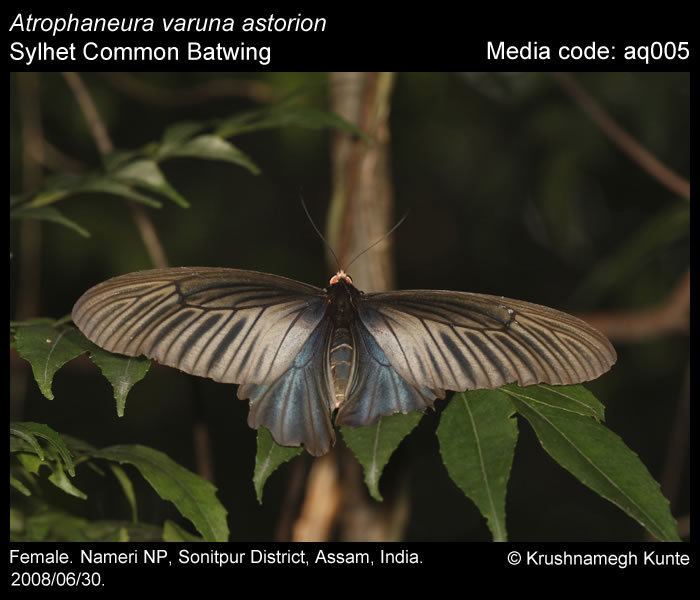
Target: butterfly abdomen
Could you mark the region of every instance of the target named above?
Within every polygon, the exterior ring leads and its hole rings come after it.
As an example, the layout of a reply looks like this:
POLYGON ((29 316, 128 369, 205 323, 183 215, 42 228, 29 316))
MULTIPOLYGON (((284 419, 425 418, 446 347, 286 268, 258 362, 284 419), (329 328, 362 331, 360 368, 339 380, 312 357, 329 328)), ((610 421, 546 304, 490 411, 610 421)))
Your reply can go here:
POLYGON ((345 328, 338 328, 334 330, 329 353, 329 358, 330 370, 333 384, 334 402, 334 408, 338 408, 344 402, 351 378, 353 369, 355 351, 353 344, 353 340, 349 330, 345 328))

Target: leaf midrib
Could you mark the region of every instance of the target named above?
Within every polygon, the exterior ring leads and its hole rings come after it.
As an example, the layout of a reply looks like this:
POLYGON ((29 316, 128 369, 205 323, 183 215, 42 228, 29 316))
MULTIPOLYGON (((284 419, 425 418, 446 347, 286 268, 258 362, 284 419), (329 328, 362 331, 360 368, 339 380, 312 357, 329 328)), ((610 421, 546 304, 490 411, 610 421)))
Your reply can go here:
MULTIPOLYGON (((199 510, 199 505, 194 496, 189 492, 188 488, 181 483, 178 478, 170 472, 170 469, 163 467, 146 456, 139 454, 139 458, 157 469, 167 473, 174 483, 182 489, 187 497, 191 500, 193 504, 199 511, 207 525, 211 534, 214 534, 215 530, 213 523, 209 519, 206 511, 199 510)), ((116 451, 112 449, 110 452, 123 457, 124 453, 119 450, 116 451)), ((126 459, 123 461, 137 467, 131 460, 126 459)))
MULTIPOLYGON (((657 528, 657 533, 663 533, 664 528, 660 525, 621 488, 581 450, 577 446, 570 438, 544 415, 535 408, 531 407, 538 415, 558 433, 562 436, 567 443, 582 457, 627 500, 638 509, 641 514, 646 517, 655 528, 657 528)), ((611 501, 627 512, 629 511, 613 499, 607 498, 611 501)))
POLYGON ((375 488, 377 488, 378 481, 377 480, 377 457, 379 441, 379 435, 381 427, 382 421, 382 417, 379 417, 375 434, 372 453, 369 473, 368 474, 368 478, 372 481, 375 488))
POLYGON ((548 403, 528 395, 520 393, 518 393, 508 389, 502 388, 503 391, 517 398, 522 399, 558 410, 582 416, 597 418, 590 409, 584 414, 568 408, 548 403))
POLYGON ((462 394, 461 398, 467 411, 475 438, 476 445, 483 478, 493 518, 494 525, 496 530, 494 533, 494 538, 498 540, 503 540, 504 538, 503 532, 501 526, 500 520, 497 513, 493 499, 483 458, 480 439, 477 430, 473 415, 466 398, 462 394))
POLYGON ((58 343, 67 332, 69 330, 61 331, 51 347, 48 354, 46 358, 43 376, 43 382, 45 388, 48 375, 49 362, 54 351, 58 343))
POLYGON ((568 395, 564 393, 552 386, 546 387, 540 384, 539 387, 560 396, 568 399, 584 407, 590 411, 594 414, 596 419, 598 419, 597 411, 583 401, 576 398, 568 395))

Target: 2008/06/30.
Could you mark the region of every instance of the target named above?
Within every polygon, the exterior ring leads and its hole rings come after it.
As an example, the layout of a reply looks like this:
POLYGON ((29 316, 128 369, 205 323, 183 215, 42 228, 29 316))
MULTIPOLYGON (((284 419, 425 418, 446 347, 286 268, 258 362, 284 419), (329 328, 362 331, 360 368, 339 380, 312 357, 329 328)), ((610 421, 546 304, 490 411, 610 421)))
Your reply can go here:
POLYGON ((98 572, 72 572, 52 571, 54 572, 29 571, 21 572, 15 571, 10 574, 10 587, 98 587, 102 585, 101 574, 98 572))

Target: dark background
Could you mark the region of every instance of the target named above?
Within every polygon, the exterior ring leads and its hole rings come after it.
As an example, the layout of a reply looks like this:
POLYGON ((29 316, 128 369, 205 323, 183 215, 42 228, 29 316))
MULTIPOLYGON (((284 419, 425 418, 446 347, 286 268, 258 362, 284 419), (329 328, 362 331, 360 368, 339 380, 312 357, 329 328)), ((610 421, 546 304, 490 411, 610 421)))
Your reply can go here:
MULTIPOLYGON (((688 268, 689 232, 663 240, 660 225, 642 238, 643 250, 621 265, 619 277, 586 293, 582 284, 654 218, 687 206, 615 147, 546 74, 401 73, 397 78, 391 113, 391 159, 397 218, 409 209, 411 214, 395 235, 397 281, 400 288, 441 288, 497 294, 536 302, 574 312, 640 308, 661 302, 688 268)), ((163 165, 170 182, 193 204, 187 211, 171 204, 150 212, 173 265, 227 266, 270 272, 324 286, 330 274, 322 247, 297 202, 300 189, 319 225, 323 226, 331 189, 329 132, 290 128, 241 136, 232 141, 251 156, 263 170, 257 177, 230 164, 181 159, 163 165)), ((196 405, 201 406, 212 437, 216 484, 228 512, 232 540, 264 540, 273 538, 290 467, 285 466, 269 480, 262 508, 256 502, 252 482, 256 433, 246 426, 247 404, 236 399, 234 387, 195 378, 158 365, 130 392, 124 419, 117 418, 109 385, 86 360, 78 359, 56 374, 53 403, 43 398, 32 381, 28 387, 23 420, 38 421, 99 446, 135 442, 155 447, 194 470, 191 427, 196 405)), ((582 485, 545 455, 528 425, 522 420, 507 502, 510 540, 642 540, 644 533, 634 521, 582 485)), ((641 458, 657 481, 662 478, 666 449, 688 359, 688 336, 667 335, 632 344, 615 343, 620 358, 611 372, 588 386, 607 407, 607 423, 641 458)), ((123 202, 116 198, 85 195, 61 202, 62 210, 92 233, 88 240, 51 223, 43 226, 39 316, 63 317, 86 288, 117 274, 150 267, 150 262, 123 202)), ((689 174, 690 83, 688 73, 593 73, 576 75, 588 91, 650 151, 680 174, 689 174)), ((440 415, 428 414, 395 454, 385 476, 401 463, 409 474, 411 509, 407 540, 490 540, 483 518, 446 475, 433 433, 440 415)), ((130 150, 160 137, 164 128, 175 122, 228 116, 259 104, 244 97, 217 98, 181 107, 157 106, 139 99, 100 74, 84 74, 117 148, 130 150)), ((87 166, 100 163, 82 116, 59 73, 40 77, 44 135, 56 147, 87 166)), ((268 86, 275 98, 301 91, 308 106, 328 107, 328 79, 325 73, 216 74, 154 73, 134 76, 175 93, 211 79, 257 80, 268 86)), ((128 507, 117 489, 84 482, 90 501, 55 498, 73 510, 94 518, 128 518, 128 507)), ((15 78, 11 82, 11 194, 21 190, 21 144, 15 78)), ((139 490, 141 520, 156 523, 177 516, 144 485, 139 490)), ((11 316, 15 315, 18 256, 17 223, 11 225, 11 316)), ((684 465, 683 486, 673 511, 678 516, 688 513, 688 469, 684 465)))

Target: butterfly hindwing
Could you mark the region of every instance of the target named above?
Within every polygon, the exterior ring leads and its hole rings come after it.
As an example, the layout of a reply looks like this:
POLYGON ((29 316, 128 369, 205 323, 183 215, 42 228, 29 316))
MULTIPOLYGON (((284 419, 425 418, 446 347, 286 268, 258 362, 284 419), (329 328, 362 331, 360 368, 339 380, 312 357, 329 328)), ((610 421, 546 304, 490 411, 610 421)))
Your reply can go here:
POLYGON ((431 407, 436 397, 444 398, 444 390, 434 391, 425 386, 416 386, 407 381, 394 369, 381 348, 362 322, 358 320, 353 326, 352 331, 356 354, 355 377, 346 399, 339 409, 335 424, 355 427, 371 425, 380 417, 398 413, 406 413, 431 407))
POLYGON ((537 383, 572 384, 594 379, 609 369, 616 360, 616 354, 609 342, 601 333, 575 317, 540 305, 494 296, 458 292, 417 290, 370 294, 365 295, 358 308, 359 318, 383 350, 393 367, 409 382, 416 386, 461 391, 468 389, 493 388, 512 382, 525 386, 537 383))
POLYGON ((303 444, 308 452, 317 457, 329 451, 335 439, 330 410, 331 386, 327 355, 332 325, 324 320, 308 338, 301 350, 286 371, 273 380, 262 384, 247 384, 239 386, 238 395, 240 399, 250 399, 249 425, 254 428, 262 426, 268 429, 277 443, 286 446, 298 446, 303 444))

